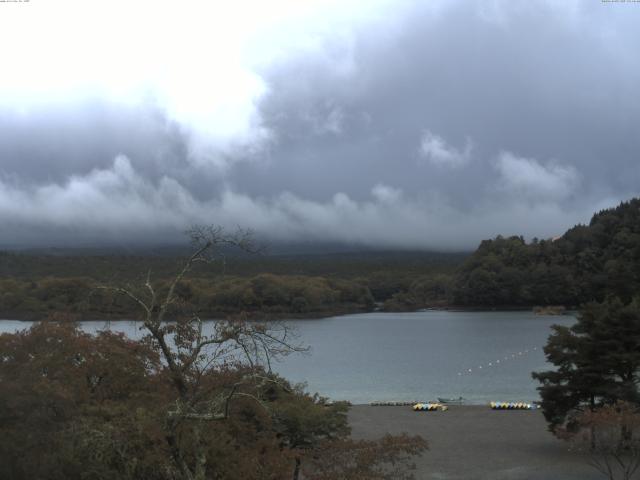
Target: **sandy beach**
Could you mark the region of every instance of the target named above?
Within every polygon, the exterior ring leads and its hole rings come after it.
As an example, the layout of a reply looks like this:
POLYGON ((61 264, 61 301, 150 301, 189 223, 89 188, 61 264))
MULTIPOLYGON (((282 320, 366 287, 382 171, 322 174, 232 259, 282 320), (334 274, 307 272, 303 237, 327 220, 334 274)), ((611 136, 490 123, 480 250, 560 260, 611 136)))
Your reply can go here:
POLYGON ((475 479, 490 480, 579 480, 594 480, 603 478, 596 470, 586 464, 585 459, 575 453, 569 451, 565 443, 556 439, 548 431, 541 411, 495 411, 486 406, 453 406, 446 412, 414 412, 411 407, 399 407, 356 405, 351 408, 349 416, 354 438, 372 439, 388 433, 397 434, 403 432, 422 435, 429 443, 430 450, 416 460, 416 479, 441 480, 475 479))

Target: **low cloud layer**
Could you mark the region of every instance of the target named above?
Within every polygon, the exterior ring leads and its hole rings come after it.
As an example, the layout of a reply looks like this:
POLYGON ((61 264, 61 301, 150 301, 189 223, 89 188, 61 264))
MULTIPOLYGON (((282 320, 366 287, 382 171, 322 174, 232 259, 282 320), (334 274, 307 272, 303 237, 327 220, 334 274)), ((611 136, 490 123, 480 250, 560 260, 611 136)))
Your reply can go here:
MULTIPOLYGON (((640 193, 639 139, 634 130, 640 120, 640 61, 632 47, 640 42, 640 10, 613 3, 496 1, 311 2, 295 8, 283 0, 260 23, 247 17, 252 2, 219 14, 212 27, 204 2, 175 16, 169 7, 157 7, 157 21, 142 25, 144 8, 121 21, 119 3, 102 12, 107 20, 81 6, 75 13, 85 20, 68 28, 86 37, 86 46, 75 43, 73 34, 53 38, 50 48, 37 49, 42 42, 26 42, 6 58, 9 68, 0 85, 0 246, 146 242, 170 243, 182 240, 182 231, 194 222, 249 226, 271 241, 332 241, 387 248, 471 249, 482 239, 500 234, 551 237, 590 217, 593 212, 640 193)), ((20 36, 20 18, 3 17, 1 35, 20 36)), ((50 25, 35 23, 51 33, 65 24, 59 10, 50 10, 50 25)))
MULTIPOLYGON (((241 224, 254 229, 264 238, 276 242, 307 241, 311 239, 388 248, 425 248, 451 250, 462 250, 470 247, 469 239, 491 237, 497 232, 535 236, 542 230, 558 233, 577 217, 586 219, 591 212, 587 209, 563 210, 554 202, 555 198, 539 198, 532 203, 517 193, 505 198, 504 192, 487 198, 468 211, 462 212, 437 195, 431 195, 420 198, 405 198, 401 189, 382 184, 374 185, 367 199, 357 201, 344 192, 338 192, 324 202, 309 200, 289 192, 282 192, 269 198, 256 198, 227 188, 217 197, 204 201, 198 200, 178 180, 164 175, 153 183, 134 169, 128 157, 118 156, 110 168, 94 170, 85 175, 71 177, 62 184, 48 184, 26 189, 0 182, 0 213, 7 231, 11 231, 15 242, 34 243, 34 231, 41 231, 44 236, 37 243, 57 242, 71 238, 85 242, 112 243, 127 239, 137 242, 169 243, 181 241, 180 233, 191 225, 215 222, 232 228, 241 219, 241 224)), ((498 173, 500 181, 517 189, 522 188, 519 172, 514 178, 509 170, 498 173)), ((517 159, 545 172, 539 180, 544 183, 551 174, 531 160, 517 159)), ((542 197, 547 193, 547 185, 527 183, 526 188, 541 188, 542 197)))

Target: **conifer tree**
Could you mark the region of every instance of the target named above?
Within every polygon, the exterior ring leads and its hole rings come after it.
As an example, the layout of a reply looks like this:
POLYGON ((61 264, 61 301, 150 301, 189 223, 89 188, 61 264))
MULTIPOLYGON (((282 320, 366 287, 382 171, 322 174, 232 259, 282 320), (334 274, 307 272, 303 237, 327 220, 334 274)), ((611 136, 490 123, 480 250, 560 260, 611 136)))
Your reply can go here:
POLYGON ((561 426, 571 427, 577 415, 620 400, 640 405, 640 301, 639 297, 627 305, 617 298, 609 298, 602 303, 587 304, 581 312, 576 323, 570 327, 554 326, 545 351, 548 361, 556 366, 556 370, 539 372, 531 374, 542 384, 538 389, 541 395, 543 412, 552 431, 561 426))

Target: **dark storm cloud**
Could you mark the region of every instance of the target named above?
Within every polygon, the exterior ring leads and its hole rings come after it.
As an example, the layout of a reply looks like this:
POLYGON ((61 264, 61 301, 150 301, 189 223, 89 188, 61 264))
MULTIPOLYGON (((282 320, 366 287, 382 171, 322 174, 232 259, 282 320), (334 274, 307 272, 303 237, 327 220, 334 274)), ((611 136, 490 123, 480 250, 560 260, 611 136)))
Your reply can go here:
MULTIPOLYGON (((575 167, 583 178, 582 193, 604 189, 612 193, 635 192, 638 176, 635 166, 639 144, 633 128, 640 113, 640 101, 636 87, 640 78, 639 61, 630 54, 631 45, 640 43, 640 36, 629 33, 630 23, 607 5, 588 6, 575 11, 538 2, 497 2, 494 11, 480 11, 481 3, 460 2, 436 16, 426 9, 415 8, 392 38, 377 39, 375 31, 361 32, 352 53, 353 71, 347 75, 334 72, 325 61, 303 58, 270 71, 272 94, 262 105, 268 122, 281 139, 279 173, 271 177, 277 188, 306 190, 306 176, 316 179, 314 190, 321 194, 331 188, 333 172, 343 172, 352 190, 364 195, 374 182, 387 182, 412 194, 439 187, 450 194, 453 201, 476 202, 497 172, 491 166, 501 150, 545 162, 551 160, 575 167), (463 172, 420 158, 421 139, 429 132, 448 142, 452 151, 464 151, 471 142, 473 150, 463 172), (330 119, 332 112, 340 112, 341 131, 319 131, 314 126, 330 119), (622 27, 622 32, 613 33, 608 30, 622 27)), ((640 19, 640 9, 623 13, 640 19)))
MULTIPOLYGON (((191 160, 188 129, 168 119, 162 110, 152 106, 132 106, 93 98, 66 104, 62 107, 33 107, 17 113, 12 110, 0 111, 0 181, 9 185, 36 186, 68 183, 71 177, 85 176, 96 170, 112 169, 116 157, 123 155, 127 157, 135 170, 149 181, 157 182, 164 177, 172 178, 187 186, 196 199, 209 199, 213 189, 219 190, 222 180, 220 169, 196 164, 191 160)), ((223 161, 226 154, 218 153, 215 157, 223 161)))
POLYGON ((184 142, 175 125, 169 124, 160 113, 147 109, 137 109, 93 99, 55 107, 47 106, 30 108, 26 111, 0 111, 0 155, 3 173, 15 175, 33 181, 63 181, 71 174, 85 174, 96 168, 107 168, 118 154, 124 154, 136 159, 147 171, 172 169, 179 165, 185 154, 184 142))
POLYGON ((481 239, 501 233, 543 237, 558 234, 575 223, 587 221, 592 212, 638 193, 640 138, 635 133, 640 120, 640 61, 635 53, 640 37, 634 25, 640 20, 640 7, 592 2, 493 2, 407 3, 384 20, 357 25, 345 35, 325 39, 321 46, 288 56, 257 71, 269 88, 255 108, 264 136, 239 148, 193 150, 188 126, 166 120, 161 109, 124 107, 98 101, 64 109, 47 109, 22 116, 6 111, 0 115, 0 216, 10 228, 3 231, 0 242, 42 242, 42 236, 62 242, 71 239, 114 239, 177 238, 184 225, 201 222, 247 225, 276 240, 308 239, 349 242, 388 247, 471 248, 481 239))

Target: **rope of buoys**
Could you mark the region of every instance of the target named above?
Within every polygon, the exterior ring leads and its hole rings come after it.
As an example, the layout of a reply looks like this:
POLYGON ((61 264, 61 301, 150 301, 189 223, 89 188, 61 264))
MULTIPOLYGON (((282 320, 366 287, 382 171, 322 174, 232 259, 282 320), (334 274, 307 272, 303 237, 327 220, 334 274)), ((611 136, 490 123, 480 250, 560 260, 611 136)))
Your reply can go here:
POLYGON ((430 403, 416 403, 413 407, 413 411, 447 411, 449 407, 440 403, 434 403, 428 402, 430 403))
POLYGON ((528 410, 537 409, 536 405, 530 403, 524 402, 495 402, 493 401, 489 403, 490 408, 496 410, 528 410))
POLYGON ((412 401, 376 401, 368 403, 371 406, 412 406, 416 404, 418 402, 412 401))
MULTIPOLYGON (((476 367, 476 370, 482 370, 486 368, 497 366, 503 364, 508 360, 517 358, 538 350, 538 347, 533 347, 529 349, 520 350, 520 351, 505 355, 502 359, 497 359, 494 361, 489 362, 485 365, 480 365, 476 367)), ((461 376, 474 373, 474 368, 467 368, 457 372, 457 376, 461 376)))

